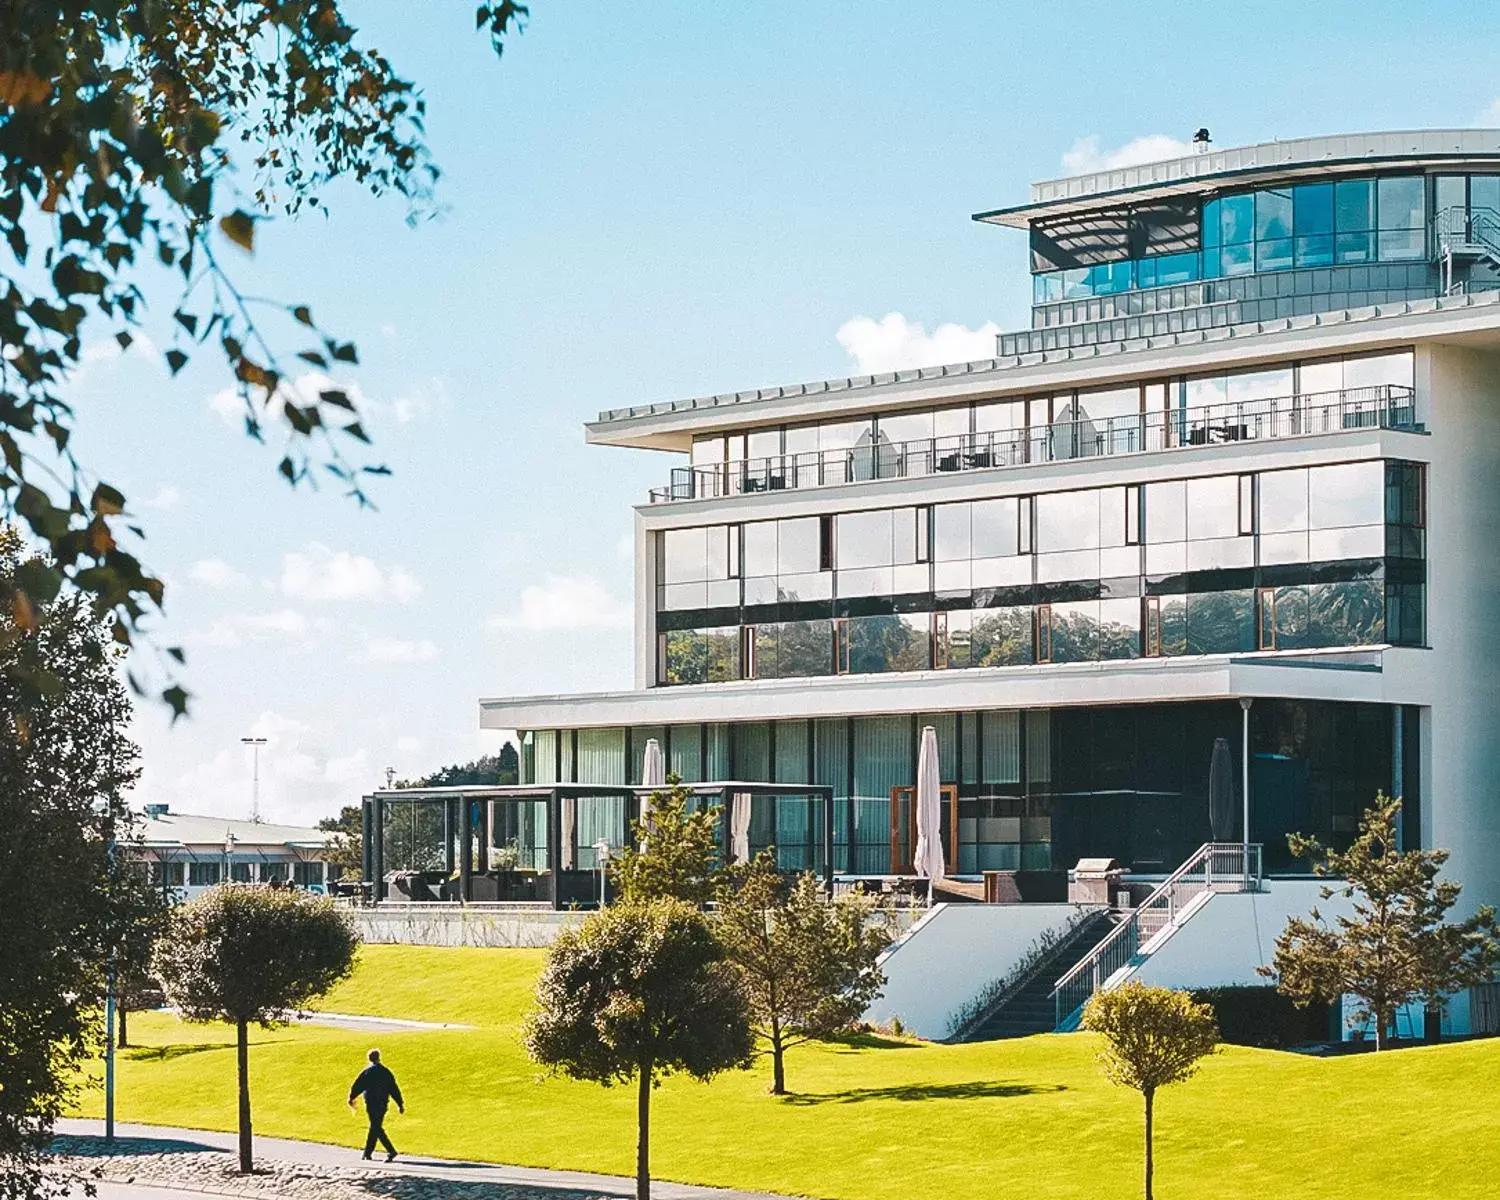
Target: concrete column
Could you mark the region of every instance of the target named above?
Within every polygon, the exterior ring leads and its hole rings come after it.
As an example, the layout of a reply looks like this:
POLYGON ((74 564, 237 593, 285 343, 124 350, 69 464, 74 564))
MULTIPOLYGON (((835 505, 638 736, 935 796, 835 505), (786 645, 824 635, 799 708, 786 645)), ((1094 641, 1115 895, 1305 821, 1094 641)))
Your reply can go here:
POLYGON ((384 817, 384 803, 378 792, 372 799, 371 834, 372 900, 377 903, 385 898, 383 847, 384 817))
POLYGON ((460 836, 459 853, 459 892, 461 901, 466 903, 472 900, 473 829, 471 802, 465 797, 460 796, 457 801, 460 810, 459 831, 460 836))

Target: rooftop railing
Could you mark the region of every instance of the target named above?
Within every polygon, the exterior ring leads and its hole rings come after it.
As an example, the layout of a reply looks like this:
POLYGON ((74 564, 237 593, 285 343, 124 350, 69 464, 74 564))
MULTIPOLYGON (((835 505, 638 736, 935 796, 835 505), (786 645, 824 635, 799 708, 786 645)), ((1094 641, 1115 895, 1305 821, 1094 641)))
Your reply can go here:
POLYGON ((1294 396, 1273 397, 1095 419, 1080 409, 1075 417, 1039 427, 964 434, 904 441, 865 440, 853 447, 802 452, 673 469, 670 487, 651 490, 651 503, 663 503, 1017 466, 1375 428, 1417 430, 1413 388, 1387 384, 1294 396))

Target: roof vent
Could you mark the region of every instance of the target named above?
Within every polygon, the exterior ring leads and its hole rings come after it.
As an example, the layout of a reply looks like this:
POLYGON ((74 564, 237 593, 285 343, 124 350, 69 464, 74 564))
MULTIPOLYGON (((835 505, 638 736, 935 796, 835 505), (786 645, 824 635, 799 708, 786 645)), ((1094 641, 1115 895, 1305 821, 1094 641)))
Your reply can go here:
POLYGON ((1211 139, 1209 130, 1205 127, 1201 127, 1193 134, 1192 143, 1194 147, 1195 153, 1202 154, 1207 152, 1211 139))
POLYGON ((152 820, 158 820, 169 813, 169 805, 165 803, 152 803, 144 806, 145 815, 152 820))

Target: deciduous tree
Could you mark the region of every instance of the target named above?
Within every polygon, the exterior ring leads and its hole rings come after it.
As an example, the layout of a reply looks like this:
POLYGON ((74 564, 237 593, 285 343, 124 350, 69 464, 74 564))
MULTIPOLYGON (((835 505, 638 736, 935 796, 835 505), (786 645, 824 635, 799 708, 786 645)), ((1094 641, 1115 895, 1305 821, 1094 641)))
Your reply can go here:
MULTIPOLYGON (((155 895, 111 843, 128 835, 130 819, 123 797, 138 775, 137 749, 127 736, 132 704, 119 676, 120 650, 82 597, 64 594, 34 606, 24 627, 18 625, 8 604, 0 608, 0 1197, 35 1195, 42 1191, 41 1157, 50 1142, 53 1120, 68 1108, 78 1084, 81 1060, 99 1046, 107 964, 122 929, 155 895)), ((0 581, 34 576, 40 562, 27 556, 15 531, 0 525, 0 581)))
POLYGON ((611 1085, 636 1080, 638 1129, 636 1200, 649 1200, 650 1095, 665 1074, 681 1071, 703 1081, 727 1069, 748 1066, 754 1045, 740 979, 697 907, 677 899, 659 898, 644 902, 620 904, 590 915, 581 926, 565 931, 555 943, 537 985, 536 1008, 525 1027, 525 1045, 533 1059, 571 1077, 611 1085))
POLYGON ((1145 1145, 1144 1190, 1146 1200, 1153 1198, 1154 1152, 1154 1095, 1160 1088, 1187 1080, 1195 1073, 1201 1060, 1214 1052, 1219 1035, 1211 1006, 1195 1002, 1187 993, 1130 982, 1114 990, 1097 992, 1084 1005, 1083 1028, 1102 1034, 1106 1042, 1098 1057, 1108 1080, 1142 1093, 1145 1107, 1145 1145))
POLYGON ((690 808, 692 794, 674 777, 669 778, 668 787, 651 794, 646 818, 634 824, 635 846, 623 850, 612 867, 619 894, 624 901, 643 901, 671 896, 701 906, 714 897, 722 875, 722 855, 719 841, 721 813, 704 807, 690 808))
POLYGON ((248 1078, 248 1028, 252 1023, 268 1028, 287 1021, 297 1008, 327 991, 352 971, 358 940, 348 916, 326 899, 291 890, 223 884, 174 909, 166 935, 158 943, 153 966, 169 998, 187 1021, 225 1021, 235 1026, 237 1050, 239 1161, 242 1173, 253 1169, 251 1112, 248 1078))
POLYGON ((1494 908, 1483 906, 1461 922, 1444 920, 1462 892, 1460 883, 1439 877, 1449 856, 1447 850, 1399 850, 1397 827, 1402 801, 1378 794, 1374 805, 1363 814, 1358 833, 1347 852, 1327 850, 1315 838, 1293 835, 1288 838, 1293 855, 1311 860, 1315 875, 1328 881, 1319 890, 1323 901, 1338 897, 1350 902, 1349 915, 1337 914, 1330 923, 1316 907, 1305 918, 1293 917, 1278 937, 1272 967, 1261 972, 1277 979, 1278 988, 1302 1005, 1318 1000, 1332 1003, 1345 993, 1359 997, 1358 1019, 1374 1022, 1377 1051, 1384 1048, 1398 1008, 1417 1000, 1440 1007, 1455 990, 1491 979, 1500 961, 1494 908))
MULTIPOLYGON (((165 366, 174 374, 204 348, 217 352, 242 395, 247 433, 277 441, 278 471, 291 485, 321 477, 365 503, 368 474, 385 468, 351 457, 369 439, 349 393, 335 386, 300 387, 294 373, 358 362, 355 346, 322 327, 305 304, 256 301, 237 287, 230 255, 253 250, 259 228, 274 215, 321 209, 329 185, 348 178, 376 194, 394 192, 407 199, 413 218, 432 212, 436 171, 425 144, 422 92, 361 38, 337 0, 11 0, 0 6, 0 337, 6 348, 0 376, 0 513, 21 519, 52 556, 27 577, 8 581, 0 599, 24 628, 66 579, 115 615, 115 638, 128 644, 145 614, 162 606, 165 585, 142 566, 126 497, 74 457, 75 412, 64 396, 68 376, 84 359, 85 345, 135 341, 154 273, 165 267, 178 280, 165 366)), ((451 6, 448 13, 474 14, 497 50, 527 15, 515 0, 486 0, 475 9, 451 6)), ((188 697, 174 681, 160 694, 179 713, 188 697)))
POLYGON ((877 961, 892 939, 885 925, 875 917, 873 900, 852 894, 832 902, 825 897, 814 874, 804 873, 789 883, 777 869, 773 851, 764 851, 749 864, 735 865, 720 890, 714 929, 741 974, 756 1034, 767 1044, 773 1063, 772 1095, 786 1094, 784 1051, 807 1040, 832 1037, 849 1029, 878 994, 886 981, 877 961))

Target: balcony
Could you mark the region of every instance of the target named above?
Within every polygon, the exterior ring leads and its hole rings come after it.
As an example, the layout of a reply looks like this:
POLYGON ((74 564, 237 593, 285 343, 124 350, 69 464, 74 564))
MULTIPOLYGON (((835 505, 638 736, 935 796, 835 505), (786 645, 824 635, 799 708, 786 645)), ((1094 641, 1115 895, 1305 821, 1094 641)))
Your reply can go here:
POLYGON ((651 489, 650 503, 666 503, 831 486, 882 479, 909 478, 1262 440, 1309 436, 1360 429, 1417 430, 1413 388, 1388 384, 1375 386, 1119 416, 1060 421, 1044 427, 976 433, 901 442, 867 441, 848 447, 673 469, 670 487, 651 489))

